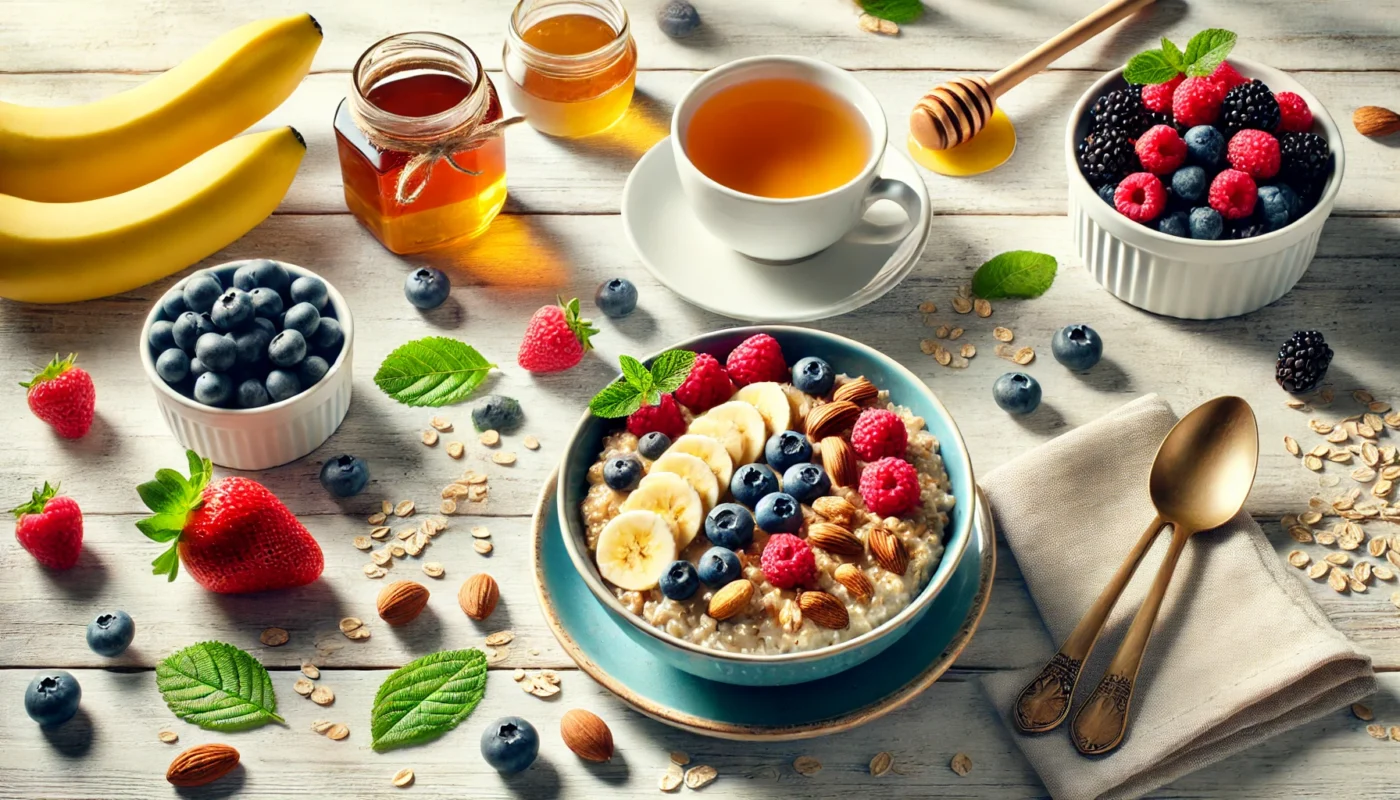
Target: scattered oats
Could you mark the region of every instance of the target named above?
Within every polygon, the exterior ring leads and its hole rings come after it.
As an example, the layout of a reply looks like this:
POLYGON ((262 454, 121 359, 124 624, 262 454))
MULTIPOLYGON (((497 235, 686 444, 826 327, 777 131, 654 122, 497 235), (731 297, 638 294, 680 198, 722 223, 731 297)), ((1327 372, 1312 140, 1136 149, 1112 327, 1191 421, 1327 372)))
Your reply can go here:
POLYGON ((289 641, 289 634, 285 629, 278 627, 270 627, 262 631, 260 638, 261 643, 270 647, 275 647, 283 645, 289 641))
POLYGON ((682 785, 683 779, 683 773, 679 766, 672 764, 659 780, 659 787, 662 792, 672 792, 677 790, 682 785))
POLYGON ((685 771, 684 776, 684 782, 687 787, 693 790, 698 790, 710 784, 717 778, 718 774, 716 769, 707 765, 700 765, 685 771))
POLYGON ((964 358, 971 358, 975 357, 977 351, 975 345, 970 342, 962 344, 960 351, 960 355, 964 358))
POLYGON ((1327 435, 1326 438, 1328 442, 1338 444, 1348 442, 1350 438, 1350 434, 1345 429, 1337 428, 1327 435))
POLYGON ((488 446, 496 446, 500 441, 500 435, 498 431, 492 429, 482 432, 479 437, 480 444, 488 446))
POLYGON ((1375 398, 1367 391, 1358 389, 1352 392, 1352 399, 1359 404, 1365 405, 1371 403, 1375 398))
POLYGON ((1372 579, 1372 565, 1368 562, 1362 561, 1355 564, 1353 568, 1353 576, 1364 584, 1369 584, 1372 579))
POLYGON ((509 647, 492 648, 488 647, 486 651, 487 660, 488 664, 499 663, 507 659, 511 652, 509 647))
POLYGON ((932 355, 938 347, 936 343, 932 340, 926 338, 920 340, 920 349, 923 354, 928 355, 932 355))
POLYGON ((389 546, 389 553, 395 558, 403 558, 406 554, 406 548, 400 544, 394 543, 389 546))
POLYGON ((1346 574, 1334 567, 1329 573, 1328 578, 1329 586, 1335 591, 1339 593, 1346 593, 1349 584, 1346 574))
POLYGON ((1390 597, 1391 603, 1398 608, 1400 608, 1400 591, 1392 593, 1390 597))
POLYGON ((1339 566, 1348 566, 1350 563, 1350 558, 1344 553, 1333 553, 1326 555, 1324 560, 1332 564, 1339 566))
POLYGON ((1391 726, 1388 730, 1389 738, 1393 741, 1400 742, 1400 726, 1391 726))
POLYGON ((1350 451, 1344 450, 1333 449, 1328 454, 1327 458, 1332 462, 1346 464, 1352 462, 1353 455, 1350 451))
POLYGON ((300 670, 303 675, 313 680, 317 680, 321 677, 321 673, 318 667, 309 662, 304 662, 301 666, 300 670))
POLYGON ((312 694, 316 687, 312 680, 303 677, 298 679, 294 684, 293 689, 297 694, 306 697, 312 694))
POLYGON ((1361 581, 1354 576, 1345 576, 1351 591, 1355 593, 1363 593, 1367 591, 1367 587, 1365 583, 1361 581))
POLYGON ((404 768, 393 774, 392 783, 395 787, 404 788, 411 786, 414 782, 416 776, 412 768, 404 768))
POLYGON ((1355 703, 1351 705, 1351 711, 1356 718, 1363 721, 1371 721, 1375 718, 1372 710, 1367 706, 1361 703, 1355 703))
POLYGON ((814 776, 822 770, 823 766, 819 760, 810 756, 800 756, 793 761, 792 765, 795 771, 804 776, 809 777, 814 776))
POLYGON ((1294 398, 1292 398, 1285 401, 1285 404, 1288 408, 1296 410, 1307 410, 1308 406, 1301 400, 1294 398))
POLYGON ((1311 419, 1308 424, 1313 431, 1319 434, 1328 434, 1333 431, 1334 425, 1318 419, 1311 419))
POLYGON ((1298 524, 1299 520, 1298 514, 1286 513, 1280 518, 1280 525, 1285 531, 1294 525, 1298 524))
POLYGON ((1312 564, 1307 573, 1310 579, 1317 580, 1323 577, 1329 573, 1331 569, 1331 565, 1324 561, 1319 561, 1312 564))
POLYGON ((943 366, 948 366, 952 360, 952 353, 943 348, 939 348, 934 355, 936 361, 943 366))
POLYGON ((343 740, 349 736, 350 732, 349 728, 345 724, 336 723, 327 730, 326 736, 332 740, 338 741, 343 740))
POLYGON ((1380 740, 1385 740, 1387 737, 1387 732, 1384 726, 1377 724, 1371 724, 1366 727, 1366 732, 1373 738, 1380 740))
POLYGON ((1284 436, 1283 439, 1284 445, 1286 449, 1291 455, 1298 456, 1301 454, 1301 449, 1296 439, 1290 436, 1284 436))
POLYGON ((400 529, 395 535, 398 540, 407 540, 414 536, 418 531, 418 526, 407 526, 400 529))
POLYGON ((346 617, 339 621, 339 628, 342 633, 346 633, 363 627, 364 623, 359 618, 351 617, 346 617))
POLYGON ((957 296, 964 298, 971 298, 972 294, 971 283, 963 283, 965 284, 960 284, 957 290, 957 296))
POLYGON ((1302 523, 1309 526, 1318 524, 1323 518, 1321 513, 1315 510, 1310 510, 1300 515, 1298 519, 1302 523))
POLYGON ((445 571, 443 565, 437 562, 425 562, 422 566, 422 570, 425 575, 434 578, 438 578, 443 576, 445 571))
POLYGON ((415 510, 415 503, 411 500, 405 500, 396 505, 393 510, 394 515, 401 518, 411 516, 415 510))
POLYGON ((392 564, 393 556, 388 547, 371 552, 372 561, 377 565, 383 567, 392 564))
POLYGON ((534 435, 526 435, 521 442, 526 449, 533 451, 540 449, 540 442, 534 435))
MULTIPOLYGON (((348 639, 355 641, 361 641, 371 639, 371 630, 367 627, 362 627, 345 634, 348 639)), ((379 577, 383 576, 375 576, 379 577)))
POLYGON ((507 466, 514 464, 516 461, 516 455, 512 452, 499 452, 492 455, 493 462, 500 465, 507 466))
POLYGON ((379 511, 367 518, 367 523, 372 526, 376 526, 380 525, 386 521, 387 515, 379 511))
POLYGON ((406 543, 403 548, 407 555, 413 557, 419 556, 423 551, 426 541, 426 537, 423 537, 422 534, 417 534, 414 539, 406 543))
POLYGON ((316 687, 310 695, 311 700, 317 704, 323 706, 331 705, 335 699, 334 692, 328 687, 321 685, 316 687))
POLYGON ((353 541, 353 545, 358 549, 362 551, 369 551, 373 546, 373 542, 368 536, 356 536, 353 541))
POLYGON ((1361 466, 1351 472, 1351 478, 1355 481, 1362 483, 1368 483, 1377 477, 1376 471, 1368 466, 1361 466))
POLYGON ((952 305, 955 312, 959 314, 965 314, 970 313, 973 309, 973 305, 972 301, 965 297, 957 296, 952 299, 952 305))
POLYGON ((954 327, 949 332, 948 338, 951 340, 956 340, 960 338, 964 335, 965 331, 962 327, 954 327))
POLYGON ((1395 574, 1387 565, 1375 565, 1372 569, 1373 576, 1378 580, 1389 581, 1395 578, 1395 574))
POLYGON ((479 554, 486 555, 492 552, 493 546, 491 542, 486 540, 478 540, 473 543, 473 549, 479 554))
POLYGON ((1288 554, 1287 559, 1290 564, 1295 567, 1301 569, 1308 566, 1311 561, 1310 557, 1305 553, 1299 550, 1293 550, 1288 554))
POLYGON ((1371 492, 1372 495, 1379 498, 1384 498, 1389 496, 1393 488, 1393 481, 1382 479, 1373 486, 1371 492))
POLYGON ((1384 417, 1383 421, 1386 426, 1393 429, 1400 428, 1400 412, 1392 412, 1384 417))
POLYGON ((982 298, 977 298, 974 303, 974 309, 977 316, 983 318, 987 318, 991 316, 993 310, 990 302, 982 298))
POLYGON ((948 325, 942 325, 936 329, 935 334, 936 338, 941 339, 945 339, 949 337, 951 330, 948 325))
POLYGON ((163 730, 158 733, 158 738, 162 743, 171 744, 177 742, 179 738, 178 734, 169 730, 163 730))
POLYGON ((950 763, 950 769, 960 776, 965 776, 971 772, 973 764, 970 757, 963 753, 957 753, 952 759, 950 763))
POLYGON ((868 13, 862 13, 858 19, 858 28, 863 31, 886 36, 894 36, 899 34, 900 30, 899 26, 892 21, 878 18, 868 13))
POLYGON ((313 722, 311 727, 314 733, 324 734, 335 724, 327 720, 318 720, 313 722))
POLYGON ((999 326, 993 329, 993 338, 1000 342, 1007 343, 1014 341, 1014 332, 1008 328, 999 326))
POLYGON ((1391 465, 1385 467, 1380 471, 1379 475, 1384 479, 1393 481, 1400 480, 1400 465, 1391 465))
POLYGON ((530 648, 529 653, 532 656, 539 656, 541 651, 537 648, 530 648))
POLYGON ((1036 354, 1032 347, 1024 347, 1016 351, 1013 360, 1019 365, 1027 365, 1033 362, 1036 354))
POLYGON ((456 513, 458 509, 457 503, 454 499, 450 499, 441 500, 440 507, 440 513, 447 515, 451 515, 456 513))
POLYGON ((1378 429, 1368 424, 1364 423, 1357 426, 1356 434, 1363 438, 1368 439, 1376 439, 1378 436, 1378 429))
MULTIPOLYGON (((381 502, 381 513, 386 517, 393 513, 393 504, 391 501, 385 500, 381 502)), ((370 523, 374 525, 379 523, 370 523)))
POLYGON ((439 440, 439 435, 437 431, 430 429, 423 431, 422 436, 421 434, 422 443, 430 447, 435 446, 439 440))
POLYGON ((879 777, 889 772, 893 764, 893 760, 892 755, 888 752, 881 752, 876 754, 869 763, 869 772, 874 777, 879 777))
POLYGON ((375 564, 371 563, 363 566, 362 569, 367 578, 376 579, 384 577, 387 573, 385 569, 375 564))
POLYGON ((491 537, 489 530, 483 526, 474 526, 471 530, 471 536, 476 539, 487 539, 491 537))
POLYGON ((691 762, 691 758, 689 754, 682 751, 671 751, 669 755, 671 764, 683 767, 689 765, 691 762))
POLYGON ((1316 533, 1315 541, 1319 544, 1330 546, 1335 544, 1337 540, 1337 537, 1335 533, 1330 531, 1324 531, 1316 533))
POLYGON ((1321 471, 1323 464, 1319 457, 1311 453, 1304 457, 1304 466, 1308 469, 1315 472, 1321 471))
POLYGON ((1384 419, 1375 413, 1366 413, 1362 418, 1364 425, 1370 428, 1378 434, 1384 428, 1384 419))
POLYGON ((521 681, 525 678, 526 674, 525 670, 522 668, 516 668, 512 675, 512 679, 517 682, 521 681))
POLYGON ((453 430, 453 425, 450 421, 443 418, 434 416, 430 421, 430 426, 440 432, 449 432, 453 430))
POLYGON ((918 309, 921 313, 927 314, 936 313, 937 309, 936 305, 930 301, 924 301, 919 304, 918 309))
POLYGON ((463 456, 465 451, 465 447, 463 443, 459 441, 450 441, 446 447, 446 451, 449 456, 454 459, 461 459, 463 456))
POLYGON ((388 526, 380 526, 371 530, 370 535, 371 538, 377 540, 383 540, 390 534, 391 530, 388 526))
POLYGON ((1333 450, 1325 445, 1319 445, 1310 450, 1309 454, 1320 458, 1325 457, 1333 450))
POLYGON ((1332 388, 1327 387, 1318 392, 1317 400, 1322 404, 1331 404, 1335 398, 1335 394, 1332 388))

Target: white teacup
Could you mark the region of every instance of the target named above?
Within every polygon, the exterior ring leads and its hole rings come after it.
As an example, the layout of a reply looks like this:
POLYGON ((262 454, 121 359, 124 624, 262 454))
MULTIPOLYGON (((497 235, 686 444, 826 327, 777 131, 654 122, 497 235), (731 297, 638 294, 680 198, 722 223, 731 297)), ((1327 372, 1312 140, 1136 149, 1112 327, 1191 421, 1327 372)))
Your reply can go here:
POLYGON ((707 72, 688 90, 675 107, 670 136, 682 188, 695 215, 709 232, 743 256, 766 261, 793 261, 809 257, 844 239, 875 244, 895 242, 910 234, 923 212, 920 196, 904 182, 879 177, 887 142, 887 127, 883 111, 873 94, 849 72, 822 61, 801 56, 763 56, 736 60, 707 72), (852 105, 868 128, 871 151, 861 173, 843 185, 819 194, 793 198, 770 198, 740 192, 719 183, 702 173, 689 159, 684 146, 686 132, 696 110, 719 91, 749 81, 774 78, 798 80, 820 86, 852 105), (901 225, 876 225, 862 220, 871 205, 884 198, 902 206, 907 220, 901 225))

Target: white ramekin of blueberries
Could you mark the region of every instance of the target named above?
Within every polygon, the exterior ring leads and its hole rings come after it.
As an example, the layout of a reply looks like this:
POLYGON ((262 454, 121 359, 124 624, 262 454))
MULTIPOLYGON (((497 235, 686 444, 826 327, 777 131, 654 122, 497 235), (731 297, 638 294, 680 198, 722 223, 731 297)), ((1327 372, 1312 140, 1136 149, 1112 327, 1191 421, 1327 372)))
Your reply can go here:
POLYGON ((224 264, 194 273, 168 290, 148 315, 140 341, 142 360, 165 419, 179 442, 225 467, 244 470, 263 469, 294 461, 314 451, 338 428, 350 405, 353 326, 348 305, 334 287, 305 268, 269 259, 254 259, 224 264))

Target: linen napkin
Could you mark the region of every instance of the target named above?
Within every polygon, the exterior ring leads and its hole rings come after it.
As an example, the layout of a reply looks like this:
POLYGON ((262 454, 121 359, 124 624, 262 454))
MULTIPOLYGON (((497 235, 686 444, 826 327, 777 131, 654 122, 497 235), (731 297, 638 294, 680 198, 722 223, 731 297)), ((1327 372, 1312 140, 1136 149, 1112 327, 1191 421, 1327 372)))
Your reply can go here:
POLYGON ((1377 690, 1370 660, 1329 624, 1296 575, 1290 574, 1252 517, 1243 512, 1222 528, 1191 537, 1159 615, 1136 685, 1126 739, 1114 753, 1091 759, 1078 754, 1067 733, 1075 711, 1098 683, 1149 588, 1171 537, 1162 534, 1118 603, 1080 679, 1071 716, 1053 732, 1029 736, 1015 730, 1008 713, 1021 690, 1078 622, 1154 515, 1146 484, 1156 449, 1177 418, 1166 402, 1151 394, 1037 448, 987 475, 982 483, 998 527, 1016 557, 1030 593, 1053 642, 1029 641, 1016 654, 1034 657, 1034 667, 984 677, 982 687, 1016 742, 1056 799, 1134 797, 1360 699, 1377 690))

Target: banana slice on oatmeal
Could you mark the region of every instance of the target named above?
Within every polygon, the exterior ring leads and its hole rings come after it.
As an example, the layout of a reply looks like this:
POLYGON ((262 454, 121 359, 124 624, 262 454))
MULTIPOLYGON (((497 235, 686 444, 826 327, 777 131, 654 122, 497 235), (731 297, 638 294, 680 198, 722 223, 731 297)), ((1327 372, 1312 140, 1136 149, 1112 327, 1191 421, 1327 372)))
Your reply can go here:
POLYGON ((682 551, 697 535, 701 527, 705 513, 700 495, 687 480, 674 473, 654 471, 646 476, 621 506, 622 512, 640 510, 657 513, 673 527, 673 536, 677 552, 682 551))

